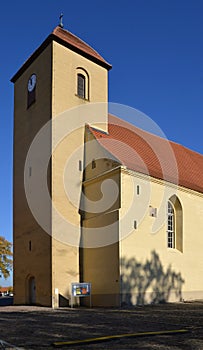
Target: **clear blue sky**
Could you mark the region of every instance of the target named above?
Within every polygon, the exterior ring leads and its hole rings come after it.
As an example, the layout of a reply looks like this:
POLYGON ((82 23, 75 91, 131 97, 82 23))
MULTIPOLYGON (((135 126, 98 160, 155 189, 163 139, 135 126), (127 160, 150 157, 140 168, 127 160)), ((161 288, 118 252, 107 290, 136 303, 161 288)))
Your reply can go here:
MULTIPOLYGON (((13 87, 9 80, 25 61, 50 33, 59 22, 58 17, 62 11, 64 15, 64 28, 74 33, 95 48, 113 67, 109 75, 109 101, 124 104, 142 111, 156 122, 169 139, 179 143, 198 152, 203 154, 203 140, 202 136, 203 114, 203 0, 141 0, 111 1, 103 0, 102 2, 90 0, 83 1, 51 0, 19 1, 11 0, 1 2, 0 20, 1 32, 0 79, 0 116, 1 120, 0 137, 0 162, 1 166, 0 179, 0 234, 12 242, 12 147, 13 125, 13 87)), ((5 284, 12 283, 10 278, 5 284)))

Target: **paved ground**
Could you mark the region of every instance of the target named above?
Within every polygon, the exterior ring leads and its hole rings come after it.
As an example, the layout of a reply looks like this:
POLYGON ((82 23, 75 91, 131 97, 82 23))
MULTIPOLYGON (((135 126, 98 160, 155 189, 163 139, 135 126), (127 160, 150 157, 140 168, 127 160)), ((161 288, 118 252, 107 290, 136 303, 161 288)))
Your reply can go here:
MULTIPOLYGON (((118 339, 109 341, 91 344, 83 344, 71 346, 63 346, 58 349, 73 349, 77 350, 102 349, 114 349, 121 350, 126 349, 151 350, 203 350, 203 302, 195 302, 191 303, 167 304, 137 307, 126 309, 103 309, 97 308, 87 309, 83 308, 75 309, 66 308, 54 310, 48 308, 21 306, 4 306, 0 307, 0 339, 23 349, 55 349, 52 343, 57 342, 129 333, 155 331, 186 329, 189 333, 164 335, 159 335, 118 339)), ((0 349, 12 349, 8 346, 1 346, 0 342, 0 349)))

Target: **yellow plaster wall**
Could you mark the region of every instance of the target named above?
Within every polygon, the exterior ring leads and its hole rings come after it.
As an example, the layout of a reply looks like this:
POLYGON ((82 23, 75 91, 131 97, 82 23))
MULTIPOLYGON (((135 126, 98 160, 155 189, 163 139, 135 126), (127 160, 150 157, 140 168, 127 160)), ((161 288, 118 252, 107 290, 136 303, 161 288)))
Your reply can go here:
POLYGON ((107 124, 108 112, 107 108, 108 96, 108 71, 104 68, 75 52, 53 41, 53 94, 52 107, 53 117, 57 116, 65 111, 76 108, 78 112, 75 112, 74 116, 70 115, 70 124, 72 118, 75 118, 78 113, 78 117, 81 118, 82 126, 89 122, 92 125, 100 126, 103 130, 107 131, 107 124), (78 67, 85 69, 89 76, 89 99, 87 100, 77 97, 77 77, 78 67), (88 109, 90 104, 95 104, 95 108, 88 109), (99 107, 96 106, 99 102, 99 107), (87 109, 82 109, 83 106, 87 109))
POLYGON ((122 262, 120 268, 122 296, 123 302, 141 303, 145 302, 160 301, 165 298, 165 301, 176 301, 203 298, 203 283, 201 277, 203 270, 202 239, 203 221, 202 211, 203 203, 203 196, 190 190, 182 188, 177 188, 173 185, 169 184, 131 172, 122 171, 121 189, 120 232, 120 258, 122 262), (177 195, 181 203, 183 212, 183 253, 176 249, 167 248, 167 234, 166 209, 167 201, 173 194, 177 195), (149 215, 149 207, 150 205, 158 210, 157 218, 149 215), (136 195, 136 185, 140 185, 140 195, 136 195), (134 229, 134 221, 137 220, 137 229, 134 229), (140 204, 145 202, 145 208, 140 204), (158 296, 156 300, 155 296, 155 291, 158 296), (158 231, 154 230, 155 226, 158 231), (129 209, 131 206, 133 210, 129 209))
MULTIPOLYGON (((65 301, 69 302, 70 298, 70 286, 72 282, 78 282, 80 278, 79 264, 80 224, 80 218, 79 209, 81 197, 82 181, 82 177, 84 165, 84 145, 85 123, 98 124, 100 128, 107 130, 107 82, 108 74, 106 70, 78 54, 53 41, 53 64, 52 95, 52 116, 53 120, 52 127, 52 199, 53 206, 52 215, 52 233, 53 237, 52 246, 52 294, 55 295, 56 288, 65 301), (77 67, 81 67, 87 71, 89 76, 89 100, 80 99, 77 95, 77 67), (103 105, 97 108, 98 105, 91 107, 91 103, 97 103, 102 101, 103 105)), ((58 306, 59 301, 57 295, 53 301, 54 306, 58 306)))
POLYGON ((84 179, 87 180, 95 178, 106 172, 110 171, 114 168, 118 167, 119 165, 117 159, 104 148, 99 143, 95 138, 91 131, 87 128, 86 127, 85 136, 85 170, 84 179), (95 162, 95 168, 92 168, 92 163, 93 159, 95 162))

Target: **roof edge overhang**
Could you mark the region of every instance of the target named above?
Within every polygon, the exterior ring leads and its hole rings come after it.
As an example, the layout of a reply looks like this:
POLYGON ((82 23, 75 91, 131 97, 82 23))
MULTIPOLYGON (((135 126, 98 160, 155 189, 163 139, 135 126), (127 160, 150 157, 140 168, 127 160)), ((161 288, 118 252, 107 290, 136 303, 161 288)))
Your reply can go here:
POLYGON ((54 41, 62 45, 79 54, 84 57, 101 66, 109 71, 112 67, 110 64, 97 58, 92 56, 92 55, 87 53, 71 44, 60 38, 56 35, 52 33, 44 40, 44 41, 34 52, 21 67, 11 79, 10 81, 14 84, 17 80, 31 64, 46 48, 50 43, 54 41))
POLYGON ((199 186, 194 186, 192 183, 188 182, 182 182, 178 183, 174 181, 170 178, 167 178, 165 179, 159 176, 149 173, 145 173, 144 171, 136 170, 127 166, 123 165, 122 164, 121 168, 125 173, 129 173, 129 175, 135 174, 135 176, 139 176, 141 178, 148 178, 152 179, 152 181, 160 183, 165 186, 166 184, 171 187, 171 186, 177 189, 177 188, 181 190, 194 193, 202 197, 203 195, 203 188, 199 186))
MULTIPOLYGON (((115 159, 116 157, 118 161, 125 170, 131 172, 138 174, 141 174, 145 176, 148 176, 154 179, 170 184, 179 188, 184 188, 199 194, 203 195, 203 186, 197 184, 186 179, 180 179, 178 176, 178 179, 169 174, 161 174, 154 169, 150 169, 146 172, 145 168, 141 168, 136 165, 127 163, 121 159, 120 159, 110 150, 104 145, 100 142, 100 138, 95 135, 94 131, 100 132, 99 130, 90 126, 89 125, 89 129, 92 133, 97 141, 99 142, 100 146, 107 150, 110 154, 112 154, 115 159)), ((161 137, 154 135, 159 138, 161 137)), ((174 142, 171 143, 175 144, 174 142)))

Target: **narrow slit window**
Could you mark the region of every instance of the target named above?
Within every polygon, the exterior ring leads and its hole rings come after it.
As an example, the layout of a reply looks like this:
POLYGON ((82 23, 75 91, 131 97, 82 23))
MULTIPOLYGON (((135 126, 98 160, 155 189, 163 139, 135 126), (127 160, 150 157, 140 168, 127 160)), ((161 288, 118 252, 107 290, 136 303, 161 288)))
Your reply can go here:
POLYGON ((83 161, 79 160, 79 171, 82 171, 82 162, 83 161))
POLYGON ((141 186, 137 185, 137 195, 141 194, 140 193, 140 187, 141 186))
POLYGON ((92 161, 92 169, 95 169, 96 167, 96 162, 94 158, 92 161))

